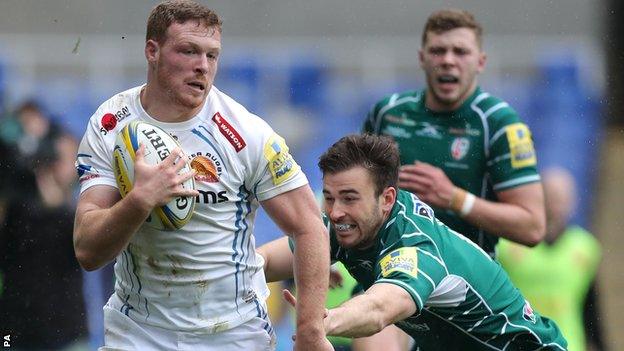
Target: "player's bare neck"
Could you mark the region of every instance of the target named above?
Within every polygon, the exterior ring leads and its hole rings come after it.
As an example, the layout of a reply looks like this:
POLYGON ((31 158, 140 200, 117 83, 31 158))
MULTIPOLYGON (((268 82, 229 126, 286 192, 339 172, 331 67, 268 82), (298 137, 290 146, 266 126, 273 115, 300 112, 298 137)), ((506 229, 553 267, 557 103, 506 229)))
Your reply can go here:
POLYGON ((140 94, 140 101, 143 108, 149 116, 161 122, 172 123, 188 121, 198 114, 202 107, 202 106, 195 108, 188 108, 172 100, 167 94, 159 93, 158 89, 151 89, 149 85, 144 86, 140 94))

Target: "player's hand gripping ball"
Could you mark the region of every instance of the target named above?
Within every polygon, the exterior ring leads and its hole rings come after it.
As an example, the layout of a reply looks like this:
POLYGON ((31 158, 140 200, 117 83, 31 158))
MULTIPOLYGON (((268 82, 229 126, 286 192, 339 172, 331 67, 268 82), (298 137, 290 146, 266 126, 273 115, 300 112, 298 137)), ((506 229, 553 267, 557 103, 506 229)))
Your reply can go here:
MULTIPOLYGON (((160 164, 179 144, 174 138, 165 131, 158 127, 142 121, 132 121, 121 130, 117 135, 113 153, 113 167, 117 184, 122 197, 126 196, 133 187, 134 175, 134 161, 140 144, 145 145, 145 162, 152 165, 160 164)), ((146 221, 147 225, 160 230, 175 230, 181 228, 191 219, 195 204, 195 197, 177 197, 165 205, 154 208, 146 221)), ((193 176, 181 185, 186 189, 195 189, 193 176)), ((192 171, 188 163, 181 169, 180 174, 192 171)))

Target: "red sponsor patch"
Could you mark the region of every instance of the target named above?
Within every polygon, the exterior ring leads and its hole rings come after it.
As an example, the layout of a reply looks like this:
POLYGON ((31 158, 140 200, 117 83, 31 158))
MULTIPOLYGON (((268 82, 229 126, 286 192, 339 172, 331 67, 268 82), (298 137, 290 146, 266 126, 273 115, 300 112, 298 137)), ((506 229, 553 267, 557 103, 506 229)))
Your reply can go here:
POLYGON ((243 139, 237 131, 221 116, 219 112, 217 112, 213 115, 212 119, 217 125, 222 135, 226 137, 226 139, 230 142, 237 152, 239 152, 247 145, 243 139))
POLYGON ((102 128, 107 131, 111 131, 115 128, 117 124, 117 120, 115 116, 111 113, 107 113, 102 117, 101 122, 102 128))

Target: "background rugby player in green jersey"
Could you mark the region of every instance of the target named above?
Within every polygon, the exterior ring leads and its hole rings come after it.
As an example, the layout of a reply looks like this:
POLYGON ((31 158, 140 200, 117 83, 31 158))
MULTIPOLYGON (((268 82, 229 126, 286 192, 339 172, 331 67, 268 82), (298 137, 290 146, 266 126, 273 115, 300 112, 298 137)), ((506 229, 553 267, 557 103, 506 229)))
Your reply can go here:
MULTIPOLYGON (((530 247, 539 244, 545 233, 545 217, 543 193, 536 165, 536 158, 530 131, 507 103, 485 92, 478 87, 477 77, 485 69, 486 55, 482 48, 482 26, 469 11, 446 9, 431 13, 424 27, 419 54, 420 65, 426 75, 426 87, 421 90, 391 94, 375 104, 363 126, 364 132, 391 136, 399 146, 402 165, 399 176, 399 187, 413 193, 436 210, 437 217, 452 229, 463 234, 482 248, 492 257, 496 256, 495 247, 499 236, 530 247)), ((385 351, 404 350, 395 340, 406 336, 393 327, 373 337, 353 340, 354 351, 368 351, 383 347, 385 351)))
POLYGON ((420 64, 426 76, 427 85, 424 90, 392 94, 378 102, 370 112, 363 128, 364 132, 391 136, 399 145, 402 166, 399 178, 399 187, 413 193, 436 210, 438 218, 450 227, 468 237, 494 258, 498 236, 532 247, 542 241, 545 231, 545 217, 542 188, 536 166, 536 158, 530 131, 508 104, 480 89, 476 78, 485 68, 486 56, 482 49, 482 28, 470 12, 459 10, 441 10, 430 15, 424 28, 419 56, 420 64))
MULTIPOLYGON (((342 262, 366 291, 328 311, 324 322, 326 334, 350 337, 362 337, 374 334, 393 323, 413 337, 419 350, 565 350, 567 344, 555 323, 533 311, 530 305, 513 285, 500 265, 475 244, 436 219, 433 210, 411 193, 397 189, 399 162, 398 148, 390 138, 370 135, 356 135, 342 138, 320 157, 319 166, 323 174, 325 221, 330 233, 331 255, 333 260, 342 262)), ((257 250, 265 260, 264 268, 268 281, 279 280, 293 276, 293 257, 291 243, 285 238, 268 243, 257 250)), ((296 307, 295 298, 285 290, 285 298, 296 307)))

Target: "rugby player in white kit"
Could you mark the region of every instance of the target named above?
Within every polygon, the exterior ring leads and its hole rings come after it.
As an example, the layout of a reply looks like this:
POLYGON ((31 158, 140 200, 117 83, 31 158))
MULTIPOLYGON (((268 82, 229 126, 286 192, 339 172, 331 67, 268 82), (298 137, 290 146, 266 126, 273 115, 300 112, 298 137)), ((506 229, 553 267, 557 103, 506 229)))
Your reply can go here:
POLYGON ((270 350, 275 349, 275 335, 267 315, 265 300, 268 294, 262 267, 262 258, 256 254, 253 234, 255 213, 260 204, 281 228, 296 241, 296 281, 299 297, 295 348, 302 350, 333 350, 325 337, 322 323, 328 279, 328 237, 306 177, 289 153, 285 142, 269 125, 213 86, 221 45, 221 20, 213 11, 192 1, 166 1, 153 9, 148 20, 145 53, 148 64, 147 83, 117 94, 102 104, 90 119, 78 152, 77 165, 81 186, 74 231, 74 246, 79 263, 87 270, 97 269, 115 258, 116 289, 104 308, 105 349, 270 350), (159 126, 177 139, 183 149, 175 149, 160 165, 149 165, 143 161, 144 146, 136 154, 134 188, 122 199, 117 188, 111 164, 116 133, 132 120, 141 120, 159 126), (144 223, 152 209, 178 196, 196 196, 195 212, 189 223, 177 231, 157 230, 144 223), (192 163, 193 173, 177 174, 182 165, 176 158, 192 163), (194 176, 196 189, 182 189, 181 183, 194 176))

